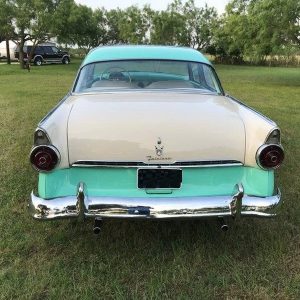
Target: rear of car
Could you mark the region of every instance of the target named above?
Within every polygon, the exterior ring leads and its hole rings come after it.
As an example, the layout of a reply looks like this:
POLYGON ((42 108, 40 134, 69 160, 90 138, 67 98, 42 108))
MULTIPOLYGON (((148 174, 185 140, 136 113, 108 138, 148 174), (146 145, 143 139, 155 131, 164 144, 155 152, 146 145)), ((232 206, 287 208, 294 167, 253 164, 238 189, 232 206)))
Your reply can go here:
POLYGON ((225 95, 213 67, 199 52, 187 48, 131 46, 98 48, 88 55, 80 69, 71 93, 40 123, 35 135, 35 142, 31 154, 31 163, 39 172, 38 195, 32 194, 30 205, 31 213, 35 219, 48 219, 81 217, 106 218, 231 218, 246 216, 270 217, 275 215, 281 202, 281 197, 274 180, 274 171, 282 162, 284 155, 280 139, 280 131, 275 123, 232 98, 225 95))

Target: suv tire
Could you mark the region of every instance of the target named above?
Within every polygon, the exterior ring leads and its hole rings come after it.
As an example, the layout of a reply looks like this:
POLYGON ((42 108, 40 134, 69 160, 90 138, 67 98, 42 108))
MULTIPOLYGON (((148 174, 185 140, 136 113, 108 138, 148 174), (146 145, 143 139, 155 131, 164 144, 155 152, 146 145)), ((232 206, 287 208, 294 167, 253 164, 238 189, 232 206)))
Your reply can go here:
POLYGON ((34 60, 34 64, 37 66, 41 66, 42 64, 42 59, 39 57, 38 57, 34 60))
POLYGON ((69 62, 70 62, 68 57, 64 57, 62 60, 62 63, 65 64, 69 64, 69 62))

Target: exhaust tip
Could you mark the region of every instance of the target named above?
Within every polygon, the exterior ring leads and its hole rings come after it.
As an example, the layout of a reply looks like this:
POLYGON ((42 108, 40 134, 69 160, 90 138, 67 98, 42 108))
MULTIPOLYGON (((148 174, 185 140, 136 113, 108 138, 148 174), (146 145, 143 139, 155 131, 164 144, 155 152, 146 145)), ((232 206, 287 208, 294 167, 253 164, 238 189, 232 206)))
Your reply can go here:
POLYGON ((221 230, 224 232, 228 231, 229 227, 227 224, 223 224, 221 227, 221 230))
POLYGON ((218 220, 220 228, 223 232, 229 231, 228 230, 229 228, 228 223, 227 225, 223 217, 219 217, 218 220))
POLYGON ((94 224, 93 231, 95 235, 99 235, 101 233, 102 223, 103 225, 102 219, 97 217, 98 218, 95 218, 94 224))
POLYGON ((99 235, 101 231, 101 228, 99 227, 94 227, 93 230, 93 232, 95 235, 99 235))

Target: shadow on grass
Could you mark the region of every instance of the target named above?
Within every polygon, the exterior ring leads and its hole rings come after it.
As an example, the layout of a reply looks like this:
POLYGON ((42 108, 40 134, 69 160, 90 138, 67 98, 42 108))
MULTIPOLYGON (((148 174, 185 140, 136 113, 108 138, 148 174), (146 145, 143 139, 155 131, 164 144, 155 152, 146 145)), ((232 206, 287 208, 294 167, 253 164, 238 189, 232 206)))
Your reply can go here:
POLYGON ((93 225, 93 221, 89 220, 83 223, 78 223, 75 221, 60 221, 55 224, 44 225, 47 227, 50 225, 52 234, 47 236, 45 240, 47 247, 52 248, 60 245, 61 250, 65 249, 68 253, 70 248, 75 256, 76 254, 76 249, 81 253, 89 254, 106 253, 110 255, 113 253, 119 256, 146 257, 150 254, 158 259, 171 253, 180 253, 188 256, 195 252, 201 251, 203 256, 212 257, 210 258, 226 255, 233 256, 236 258, 249 259, 257 256, 261 257, 264 253, 269 256, 273 254, 277 257, 282 251, 281 247, 283 238, 288 235, 286 231, 278 219, 273 219, 263 220, 246 218, 230 224, 230 229, 226 232, 220 231, 218 220, 168 221, 104 221, 103 229, 100 235, 94 235, 92 231, 93 225))

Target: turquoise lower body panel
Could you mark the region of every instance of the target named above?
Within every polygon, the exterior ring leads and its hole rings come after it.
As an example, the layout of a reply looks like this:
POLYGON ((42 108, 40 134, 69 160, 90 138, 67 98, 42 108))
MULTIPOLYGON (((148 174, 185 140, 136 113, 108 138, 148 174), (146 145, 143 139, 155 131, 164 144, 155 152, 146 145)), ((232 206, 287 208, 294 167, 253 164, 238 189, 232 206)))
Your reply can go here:
POLYGON ((233 166, 229 167, 187 168, 182 168, 183 176, 181 189, 165 190, 147 190, 137 188, 137 168, 121 168, 73 167, 65 169, 56 170, 49 173, 40 173, 38 187, 39 196, 45 199, 67 196, 76 196, 78 182, 84 182, 86 187, 87 196, 144 197, 179 197, 202 196, 232 195, 234 188, 237 183, 243 183, 245 194, 264 197, 273 195, 274 187, 274 172, 250 167, 240 166, 233 166))

